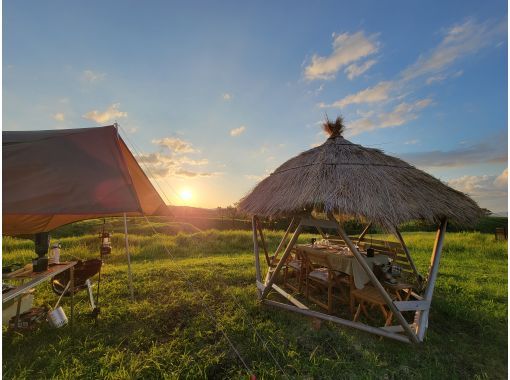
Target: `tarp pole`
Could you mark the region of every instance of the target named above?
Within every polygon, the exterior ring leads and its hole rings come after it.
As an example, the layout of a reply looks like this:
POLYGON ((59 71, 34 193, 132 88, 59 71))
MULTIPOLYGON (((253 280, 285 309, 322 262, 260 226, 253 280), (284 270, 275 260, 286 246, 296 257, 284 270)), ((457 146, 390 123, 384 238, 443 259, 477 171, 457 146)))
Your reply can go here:
POLYGON ((126 253, 128 262, 128 279, 129 285, 130 295, 132 302, 134 299, 134 295, 132 279, 131 264, 131 260, 130 256, 128 239, 127 220, 126 213, 123 214, 124 220, 125 244, 126 253))

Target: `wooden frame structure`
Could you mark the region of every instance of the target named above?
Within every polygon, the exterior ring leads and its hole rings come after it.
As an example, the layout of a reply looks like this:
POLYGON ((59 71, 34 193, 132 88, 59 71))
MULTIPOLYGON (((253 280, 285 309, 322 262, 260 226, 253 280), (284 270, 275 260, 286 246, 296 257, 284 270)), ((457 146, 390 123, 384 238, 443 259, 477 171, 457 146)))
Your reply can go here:
MULTIPOLYGON (((446 218, 442 220, 437 231, 429 269, 427 285, 423 296, 416 300, 408 301, 394 301, 372 271, 353 242, 346 233, 342 225, 330 214, 327 220, 313 218, 309 216, 295 217, 290 224, 273 256, 269 256, 263 235, 262 227, 257 216, 253 216, 252 221, 256 276, 256 283, 260 301, 264 304, 281 308, 299 313, 303 315, 333 322, 343 326, 350 327, 407 343, 419 343, 423 341, 428 327, 428 317, 439 266, 447 223, 446 218), (356 322, 312 310, 274 283, 276 279, 287 260, 302 231, 305 226, 315 227, 320 234, 324 236, 322 228, 335 229, 338 233, 370 279, 373 286, 377 289, 397 321, 397 325, 381 327, 374 327, 360 322, 356 322), (268 270, 263 282, 259 256, 259 236, 262 242, 268 265, 268 270), (268 300, 267 296, 272 289, 284 297, 291 304, 268 300), (410 325, 403 316, 403 311, 415 311, 414 322, 410 325), (278 260, 278 256, 283 249, 282 256, 278 260), (286 242, 291 233, 290 241, 286 242)), ((400 233, 395 226, 395 234, 403 249, 415 274, 419 274, 400 233)), ((370 227, 370 223, 358 237, 358 242, 363 239, 370 227)))

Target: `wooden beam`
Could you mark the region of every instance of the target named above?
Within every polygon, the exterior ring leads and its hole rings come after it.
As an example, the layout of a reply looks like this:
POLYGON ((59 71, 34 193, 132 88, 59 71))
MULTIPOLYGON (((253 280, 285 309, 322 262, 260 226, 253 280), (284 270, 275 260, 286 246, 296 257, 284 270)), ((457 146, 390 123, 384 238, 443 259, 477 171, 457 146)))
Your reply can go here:
POLYGON ((357 243, 359 243, 364 237, 368 232, 372 225, 372 224, 370 221, 367 226, 364 229, 359 236, 357 240, 357 243))
POLYGON ((337 223, 333 222, 329 220, 320 219, 316 219, 309 217, 305 217, 301 219, 301 225, 306 226, 317 227, 317 226, 322 228, 337 229, 337 223))
POLYGON ((302 225, 299 223, 294 233, 287 246, 285 251, 276 268, 272 273, 269 278, 266 284, 266 286, 260 298, 264 299, 267 295, 276 279, 276 277, 279 273, 285 263, 285 262, 298 238, 302 230, 302 225))
POLYGON ((261 272, 259 254, 259 250, 257 233, 256 222, 256 216, 252 216, 252 229, 253 235, 254 253, 255 259, 256 279, 257 281, 261 281, 261 272))
POLYGON ((405 331, 410 338, 412 342, 417 343, 419 342, 417 337, 414 331, 410 329, 408 323, 400 312, 393 303, 393 301, 379 281, 373 272, 341 226, 332 215, 329 215, 330 219, 336 223, 338 232, 349 248, 358 262, 364 270, 374 286, 375 286, 385 301, 387 305, 397 319, 399 323, 403 326, 405 331))
POLYGON ((295 306, 282 303, 265 299, 261 302, 268 305, 277 307, 296 312, 304 315, 329 321, 341 325, 357 329, 384 337, 397 340, 406 343, 410 343, 410 341, 406 336, 387 331, 381 328, 370 326, 359 322, 355 322, 330 315, 314 311, 313 310, 301 309, 295 306))
MULTIPOLYGON (((310 309, 294 297, 284 290, 275 284, 274 285, 273 283, 272 288, 289 301, 297 307, 301 309, 310 309)), ((265 285, 260 282, 257 282, 257 286, 260 291, 263 292, 266 287, 265 285)))
POLYGON ((277 248, 273 256, 273 260, 275 260, 277 257, 280 251, 283 247, 286 240, 289 234, 294 226, 295 222, 295 218, 293 217, 286 231, 277 248))
MULTIPOLYGON (((439 266, 447 224, 447 220, 443 219, 437 231, 433 250, 431 258, 431 264, 429 270, 427 285, 423 297, 425 301, 431 302, 438 273, 439 266)), ((415 315, 415 321, 418 321, 418 338, 423 341, 428 325, 429 309, 422 311, 417 311, 415 315)))
POLYGON ((397 309, 401 311, 407 311, 426 310, 430 308, 430 302, 428 301, 416 301, 412 300, 414 301, 395 301, 393 302, 397 309))
POLYGON ((404 240, 400 232, 396 226, 395 227, 395 235, 399 241, 403 250, 412 269, 414 273, 418 278, 420 275, 412 258, 404 240))
POLYGON ((255 217, 255 221, 260 237, 266 260, 268 266, 271 266, 271 261, 263 234, 263 233, 260 222, 258 218, 259 217, 255 217))

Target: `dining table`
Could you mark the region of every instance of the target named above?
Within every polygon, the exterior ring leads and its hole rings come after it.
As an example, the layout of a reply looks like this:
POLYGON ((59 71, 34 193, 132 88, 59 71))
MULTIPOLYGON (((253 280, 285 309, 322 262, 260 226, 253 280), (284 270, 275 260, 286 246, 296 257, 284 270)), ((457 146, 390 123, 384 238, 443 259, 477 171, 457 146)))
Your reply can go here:
MULTIPOLYGON (((297 251, 305 255, 309 252, 313 254, 324 255, 326 256, 331 266, 331 270, 337 271, 352 276, 354 284, 357 289, 363 289, 371 280, 361 265, 351 252, 348 247, 336 245, 321 245, 314 243, 316 244, 299 244, 295 246, 297 251)), ((363 258, 370 268, 373 270, 374 265, 386 265, 390 263, 390 260, 388 256, 381 254, 377 254, 371 257, 368 257, 366 251, 359 250, 363 258)))

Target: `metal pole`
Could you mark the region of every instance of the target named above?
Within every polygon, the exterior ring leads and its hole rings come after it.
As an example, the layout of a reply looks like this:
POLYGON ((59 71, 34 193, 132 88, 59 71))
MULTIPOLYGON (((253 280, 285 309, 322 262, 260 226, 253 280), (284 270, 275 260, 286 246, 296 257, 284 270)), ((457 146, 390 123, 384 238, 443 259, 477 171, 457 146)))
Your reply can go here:
MULTIPOLYGON (((424 300, 431 302, 438 273, 439 265, 447 223, 446 219, 443 219, 437 231, 432 255, 427 284, 424 294, 424 300)), ((419 321, 418 326, 418 337, 421 342, 424 338, 426 330, 428 326, 428 322, 429 308, 421 312, 417 311, 414 319, 419 321)))
POLYGON ((123 214, 124 218, 124 222, 125 242, 125 246, 128 263, 128 279, 129 285, 130 295, 132 302, 134 299, 134 295, 132 279, 131 264, 131 260, 130 256, 128 239, 127 220, 126 213, 123 214))

